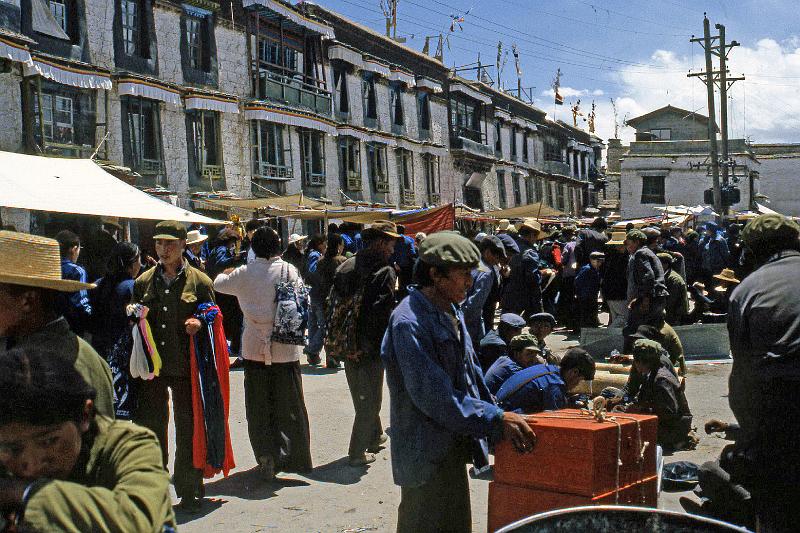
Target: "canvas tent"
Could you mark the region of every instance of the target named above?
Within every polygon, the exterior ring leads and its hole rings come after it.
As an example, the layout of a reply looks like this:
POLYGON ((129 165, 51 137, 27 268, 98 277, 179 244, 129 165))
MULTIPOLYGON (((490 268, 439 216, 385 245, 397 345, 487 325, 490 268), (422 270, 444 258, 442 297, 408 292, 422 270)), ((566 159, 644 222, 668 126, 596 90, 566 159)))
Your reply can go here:
POLYGON ((500 210, 488 211, 481 214, 498 219, 525 218, 533 217, 534 218, 552 218, 556 217, 567 216, 567 214, 559 210, 546 205, 541 202, 530 204, 500 210))
POLYGON ((121 181, 98 166, 94 161, 87 159, 72 159, 36 156, 0 151, 0 206, 9 208, 125 218, 130 219, 175 220, 187 223, 222 224, 227 222, 197 214, 154 197, 121 181))

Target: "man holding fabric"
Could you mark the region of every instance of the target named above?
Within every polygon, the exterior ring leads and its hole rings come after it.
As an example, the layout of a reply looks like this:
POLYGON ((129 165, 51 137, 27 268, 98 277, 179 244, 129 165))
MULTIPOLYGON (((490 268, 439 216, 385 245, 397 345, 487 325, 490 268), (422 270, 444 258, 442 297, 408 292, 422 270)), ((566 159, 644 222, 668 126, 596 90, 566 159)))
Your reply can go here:
POLYGON ((401 501, 398 513, 397 532, 449 531, 454 532, 471 532, 471 516, 466 465, 470 461, 479 469, 488 465, 486 439, 510 438, 520 452, 532 451, 535 436, 521 415, 505 412, 495 405, 485 383, 461 312, 457 305, 464 299, 472 281, 471 272, 481 258, 474 243, 453 232, 440 232, 430 236, 422 243, 415 273, 416 287, 411 285, 409 295, 392 314, 382 345, 381 354, 385 366, 391 401, 391 450, 394 481, 401 486, 401 501))
POLYGON ((168 462, 167 441, 169 390, 171 390, 176 439, 174 485, 182 507, 192 513, 199 509, 202 496, 202 472, 194 468, 192 458, 193 417, 189 354, 190 336, 200 331, 201 323, 194 315, 199 304, 214 301, 214 293, 211 280, 204 273, 189 265, 183 255, 186 245, 187 229, 178 221, 163 221, 156 224, 154 237, 159 263, 139 276, 134 285, 132 303, 141 304, 150 308, 147 317, 155 344, 163 364, 160 375, 151 380, 138 381, 138 404, 133 413, 133 421, 152 430, 160 440, 165 469, 168 462))

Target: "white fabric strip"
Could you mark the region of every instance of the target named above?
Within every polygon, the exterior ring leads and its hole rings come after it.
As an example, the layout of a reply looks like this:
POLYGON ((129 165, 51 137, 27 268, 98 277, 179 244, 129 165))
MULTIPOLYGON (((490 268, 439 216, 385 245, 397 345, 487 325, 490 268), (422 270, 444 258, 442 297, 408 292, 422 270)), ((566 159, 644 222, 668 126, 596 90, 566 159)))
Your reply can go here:
POLYGON ((460 92, 468 96, 485 104, 492 104, 492 99, 488 96, 483 94, 471 88, 459 83, 455 83, 450 85, 449 92, 460 92))
POLYGON ((33 66, 33 60, 28 50, 16 46, 10 43, 0 40, 0 57, 15 62, 21 63, 29 66, 33 66))
POLYGON ((147 84, 129 81, 119 82, 117 86, 119 95, 126 95, 139 96, 150 99, 162 101, 180 107, 181 105, 181 98, 178 92, 165 89, 147 84))
POLYGON ((337 131, 334 125, 327 122, 309 117, 276 110, 270 110, 259 108, 252 108, 250 109, 245 109, 245 118, 249 120, 262 120, 275 123, 300 127, 318 130, 330 135, 336 135, 337 131))
POLYGON ((390 72, 389 67, 369 58, 364 58, 363 63, 363 69, 368 71, 373 72, 387 78, 390 76, 390 72))
POLYGON ((511 114, 501 109, 496 108, 494 111, 494 117, 500 119, 500 120, 509 121, 511 120, 511 114))
POLYGON ((517 117, 513 117, 515 118, 512 118, 511 123, 517 126, 524 128, 528 125, 527 124, 525 120, 517 117))
POLYGON ((338 135, 343 135, 352 136, 357 138, 364 142, 372 142, 384 144, 388 146, 396 146, 397 142, 393 137, 385 136, 371 132, 367 132, 353 128, 347 127, 338 127, 336 131, 338 135))
POLYGON ((428 78, 423 78, 416 79, 416 86, 419 88, 423 88, 431 90, 435 93, 439 93, 443 92, 442 85, 428 78))
POLYGON ((212 98, 197 96, 186 97, 184 101, 184 105, 186 109, 197 109, 215 111, 226 113, 237 114, 239 113, 239 108, 237 102, 225 101, 212 98))
POLYGON ((526 122, 525 127, 531 131, 538 131, 538 128, 536 124, 532 122, 528 121, 524 121, 526 122))
POLYGON ((86 89, 98 89, 111 90, 112 84, 110 76, 97 73, 86 73, 74 72, 43 62, 34 59, 30 65, 23 62, 25 76, 40 75, 45 78, 61 84, 86 89))
POLYGON ((322 35, 323 37, 332 39, 335 37, 333 28, 327 25, 309 19, 296 12, 290 8, 279 3, 273 0, 243 0, 243 6, 246 7, 256 4, 263 6, 276 13, 297 24, 322 35))
POLYGON ((413 87, 416 85, 416 81, 413 75, 407 72, 399 70, 390 70, 389 80, 398 81, 404 83, 409 87, 413 87))
POLYGON ((358 52, 343 46, 336 45, 328 48, 328 59, 338 59, 346 62, 358 68, 363 68, 363 56, 358 52))

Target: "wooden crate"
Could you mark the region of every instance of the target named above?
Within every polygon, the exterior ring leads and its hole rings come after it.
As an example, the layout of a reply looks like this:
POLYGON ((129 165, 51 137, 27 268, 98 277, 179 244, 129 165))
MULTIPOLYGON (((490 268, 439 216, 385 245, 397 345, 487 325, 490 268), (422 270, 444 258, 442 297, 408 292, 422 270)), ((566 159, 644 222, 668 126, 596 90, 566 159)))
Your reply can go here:
POLYGON ((558 509, 590 505, 629 505, 656 508, 657 504, 657 476, 652 476, 644 480, 620 488, 618 498, 614 491, 592 497, 541 490, 504 484, 495 481, 489 484, 488 510, 488 532, 493 532, 509 524, 535 514, 558 509))
POLYGON ((618 486, 625 486, 656 475, 656 455, 657 417, 649 415, 620 414, 615 417, 620 426, 609 420, 599 422, 575 409, 566 409, 527 416, 528 422, 538 438, 533 453, 519 454, 508 441, 503 441, 495 447, 494 480, 505 484, 584 496, 593 497, 612 491, 618 486), (644 460, 640 461, 638 442, 648 443, 645 449, 644 460), (617 480, 618 440, 619 442, 619 480, 617 480), (637 420, 641 433, 638 437, 637 420))

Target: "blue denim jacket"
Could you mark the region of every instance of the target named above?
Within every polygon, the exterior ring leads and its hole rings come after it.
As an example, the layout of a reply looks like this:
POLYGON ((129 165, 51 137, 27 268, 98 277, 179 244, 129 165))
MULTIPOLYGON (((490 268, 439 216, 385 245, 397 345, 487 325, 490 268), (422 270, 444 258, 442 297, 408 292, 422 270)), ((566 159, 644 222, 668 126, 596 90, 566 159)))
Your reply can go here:
POLYGON ((464 318, 467 329, 474 343, 480 343, 486 332, 485 325, 483 321, 483 309, 485 304, 491 293, 494 281, 497 275, 492 267, 481 262, 477 268, 472 271, 472 277, 473 283, 461 308, 464 314, 464 318))
MULTIPOLYGON (((92 309, 87 290, 83 289, 72 293, 60 292, 58 296, 56 305, 58 310, 67 320, 73 332, 79 335, 83 335, 88 328, 92 313, 92 309)), ((87 283, 87 274, 84 268, 67 259, 62 259, 61 264, 62 279, 77 281, 87 283)))
POLYGON ((502 434, 502 410, 495 405, 485 383, 460 311, 455 309, 459 333, 448 315, 437 308, 417 289, 409 287, 410 293, 393 312, 383 340, 381 352, 390 394, 391 451, 394 482, 400 486, 417 487, 427 482, 448 453, 452 453, 463 442, 470 441, 475 468, 482 468, 488 464, 486 437, 498 441, 502 434))

